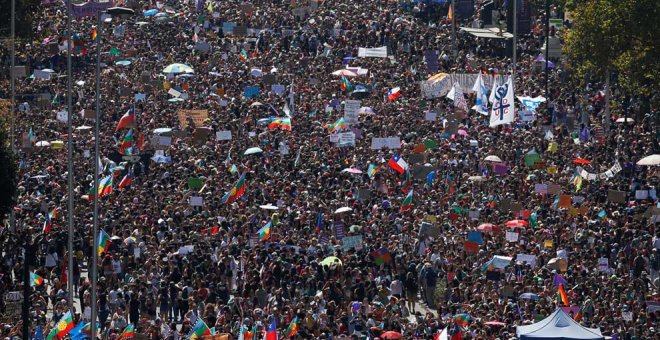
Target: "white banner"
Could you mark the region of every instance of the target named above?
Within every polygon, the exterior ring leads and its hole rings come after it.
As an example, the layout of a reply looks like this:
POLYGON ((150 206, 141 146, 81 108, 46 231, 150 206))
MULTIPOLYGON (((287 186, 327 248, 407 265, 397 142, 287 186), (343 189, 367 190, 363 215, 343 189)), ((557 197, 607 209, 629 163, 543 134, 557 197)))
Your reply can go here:
POLYGON ((358 116, 359 116, 358 112, 361 106, 361 101, 359 100, 346 100, 344 106, 344 119, 347 124, 357 124, 358 122, 358 116))
POLYGON ((386 147, 390 149, 400 149, 401 147, 400 137, 394 137, 378 138, 374 137, 373 139, 372 137, 371 149, 376 150, 386 147))
POLYGON ((387 49, 386 45, 381 47, 375 48, 359 48, 358 53, 358 57, 370 57, 383 58, 387 58, 387 49))

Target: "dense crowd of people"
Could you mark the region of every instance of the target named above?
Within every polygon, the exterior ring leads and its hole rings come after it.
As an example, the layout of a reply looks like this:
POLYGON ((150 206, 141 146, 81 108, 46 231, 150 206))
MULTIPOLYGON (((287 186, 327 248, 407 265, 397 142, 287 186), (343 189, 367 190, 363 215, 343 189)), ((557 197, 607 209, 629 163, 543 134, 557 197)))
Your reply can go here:
MULTIPOLYGON (((30 261, 35 280, 31 289, 30 332, 48 334, 68 310, 67 280, 74 281, 73 324, 91 321, 91 266, 98 266, 98 319, 101 339, 118 339, 130 323, 136 332, 157 340, 188 337, 202 321, 217 334, 258 338, 268 331, 303 339, 376 338, 391 330, 405 339, 431 339, 443 330, 466 339, 511 339, 519 326, 539 321, 561 306, 581 324, 618 339, 650 339, 658 336, 660 268, 656 167, 636 165, 643 157, 658 153, 656 107, 645 113, 615 89, 607 106, 604 82, 577 87, 570 79, 570 67, 554 59, 546 94, 544 64, 537 61, 545 39, 543 9, 533 9, 531 31, 518 33, 515 95, 548 98, 536 110, 536 119, 490 128, 487 115, 459 109, 444 95, 424 97, 419 85, 437 72, 479 74, 485 79, 510 77, 514 66, 503 39, 478 38, 458 28, 454 42, 446 3, 401 0, 333 1, 183 1, 132 1, 116 4, 133 8, 135 15, 105 17, 101 28, 91 16, 74 19, 72 98, 74 186, 74 277, 67 275, 67 198, 66 51, 66 5, 53 2, 34 13, 34 40, 18 44, 17 65, 27 65, 27 77, 17 78, 19 113, 15 132, 21 167, 15 225, 1 228, 0 293, 22 291, 24 260, 30 261), (101 49, 99 158, 94 153, 96 43, 101 49), (341 122, 347 100, 361 99, 358 122, 341 122), (387 58, 359 57, 359 48, 387 47, 387 58), (372 148, 372 138, 398 137, 400 145, 372 148), (101 236, 93 234, 93 195, 99 195, 98 224, 101 236), (334 135, 353 131, 354 145, 338 143, 334 135), (94 238, 103 240, 98 263, 92 261, 94 238), (190 67, 194 72, 162 71, 175 62, 190 67), (100 163, 100 190, 94 191, 95 163, 100 163), (34 253, 22 255, 25 242, 34 242, 34 253), (332 72, 345 69, 357 72, 339 77, 332 72)), ((2 337, 22 336, 22 320, 4 309, 2 337)), ((454 10, 457 26, 479 27, 481 1, 476 1, 473 17, 454 10)), ((469 108, 476 102, 474 92, 463 86, 469 108)))

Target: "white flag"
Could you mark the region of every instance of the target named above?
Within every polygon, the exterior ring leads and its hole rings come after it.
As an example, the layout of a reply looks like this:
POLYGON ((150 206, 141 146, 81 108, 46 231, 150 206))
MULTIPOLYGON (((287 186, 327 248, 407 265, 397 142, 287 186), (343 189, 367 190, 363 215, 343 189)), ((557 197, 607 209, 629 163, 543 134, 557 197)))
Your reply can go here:
POLYGON ((462 90, 459 83, 457 82, 455 83, 454 84, 454 107, 458 108, 466 112, 468 111, 468 107, 462 90))
POLYGON ((472 89, 476 94, 476 100, 475 104, 472 109, 484 115, 488 115, 488 103, 487 90, 483 81, 481 73, 479 74, 477 79, 472 89))
POLYGON ((495 91, 497 88, 497 83, 495 79, 495 77, 493 77, 493 82, 492 89, 489 96, 489 101, 491 104, 494 103, 494 99, 495 91))
POLYGON ((509 77, 508 81, 495 89, 493 97, 494 101, 490 117, 490 127, 511 123, 515 120, 514 99, 514 92, 512 78, 509 77))

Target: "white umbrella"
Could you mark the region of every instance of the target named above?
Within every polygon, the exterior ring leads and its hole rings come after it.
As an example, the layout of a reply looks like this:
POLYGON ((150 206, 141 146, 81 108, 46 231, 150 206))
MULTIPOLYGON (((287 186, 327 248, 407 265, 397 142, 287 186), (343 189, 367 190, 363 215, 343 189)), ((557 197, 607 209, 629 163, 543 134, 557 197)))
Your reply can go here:
POLYGON ((502 161, 498 156, 494 155, 490 155, 484 158, 486 159, 483 160, 488 161, 501 163, 502 161))
POLYGON ((341 172, 345 172, 355 174, 361 174, 364 173, 360 170, 355 168, 346 168, 341 171, 341 172))
POLYGON ((332 72, 332 75, 341 76, 348 76, 353 77, 357 76, 357 74, 349 70, 345 69, 340 69, 342 70, 339 70, 332 72))
POLYGON ((335 212, 335 214, 343 213, 345 212, 349 212, 353 210, 352 208, 348 207, 342 207, 338 209, 335 212))
POLYGON ((373 109, 370 107, 361 107, 358 111, 359 114, 373 114, 375 113, 373 109))
POLYGON ((163 69, 163 73, 194 73, 194 72, 193 68, 185 64, 175 63, 167 66, 163 69))
POLYGON ((89 126, 83 125, 78 127, 74 128, 77 130, 89 130, 93 127, 89 126))
POLYGON ((484 181, 485 179, 484 177, 480 176, 472 176, 468 177, 468 180, 477 182, 484 181))
POLYGON ((163 127, 165 128, 158 128, 153 130, 153 133, 156 134, 164 134, 172 132, 172 129, 167 127, 163 127))
POLYGON ((42 147, 47 147, 51 145, 48 141, 40 141, 36 143, 35 146, 42 147))
POLYGON ((263 150, 261 148, 257 147, 253 147, 248 149, 244 152, 244 155, 248 155, 255 154, 263 152, 263 150))
POLYGON ((624 117, 617 119, 616 122, 619 123, 633 123, 634 121, 634 119, 630 118, 622 118, 624 117))
POLYGON ((643 158, 636 163, 638 165, 648 165, 653 166, 651 165, 656 165, 660 164, 660 154, 652 154, 654 155, 647 156, 643 158))
POLYGON ((271 210, 278 210, 278 207, 273 205, 269 203, 270 204, 262 205, 258 206, 262 209, 271 210))
POLYGON ((258 106, 260 106, 264 105, 260 102, 255 102, 250 105, 252 107, 258 106))

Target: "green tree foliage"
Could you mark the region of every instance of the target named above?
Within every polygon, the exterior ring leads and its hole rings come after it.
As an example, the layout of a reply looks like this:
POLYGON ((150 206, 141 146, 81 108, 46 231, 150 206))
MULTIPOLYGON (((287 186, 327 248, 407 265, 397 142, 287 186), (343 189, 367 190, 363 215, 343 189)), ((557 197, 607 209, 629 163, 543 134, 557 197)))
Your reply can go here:
MULTIPOLYGON (((16 11, 15 20, 15 30, 17 38, 21 38, 26 39, 31 38, 33 28, 32 21, 34 12, 40 9, 41 5, 41 0, 15 0, 15 7, 16 11)), ((5 37, 7 38, 11 36, 11 0, 2 0, 0 3, 0 37, 5 37)))
POLYGON ((566 0, 566 9, 571 12, 574 20, 573 28, 568 32, 564 46, 564 51, 577 79, 588 82, 589 78, 604 79, 608 71, 619 73, 618 86, 633 95, 649 98, 656 93, 660 79, 660 48, 656 38, 660 35, 660 0, 566 0))

